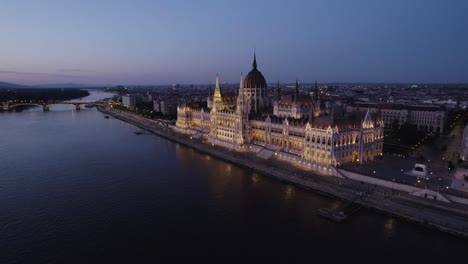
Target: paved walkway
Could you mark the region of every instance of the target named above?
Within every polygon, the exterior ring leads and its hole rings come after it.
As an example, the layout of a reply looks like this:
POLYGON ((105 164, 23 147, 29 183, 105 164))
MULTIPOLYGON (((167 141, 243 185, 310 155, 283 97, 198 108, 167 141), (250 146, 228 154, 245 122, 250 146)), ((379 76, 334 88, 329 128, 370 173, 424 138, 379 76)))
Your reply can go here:
POLYGON ((378 160, 372 163, 358 165, 352 164, 347 164, 342 166, 342 168, 368 175, 410 185, 423 188, 427 188, 436 191, 440 191, 454 195, 468 197, 468 194, 464 194, 451 188, 455 171, 447 169, 449 159, 456 166, 468 164, 468 162, 460 164, 457 163, 457 154, 461 142, 463 130, 463 124, 460 119, 455 125, 453 130, 447 135, 442 135, 431 145, 424 144, 414 151, 413 155, 409 157, 403 157, 396 155, 384 155, 382 160, 378 160), (427 180, 406 174, 410 170, 411 171, 416 162, 427 165, 428 172, 431 177, 427 180), (447 151, 441 151, 442 145, 447 147, 447 151))

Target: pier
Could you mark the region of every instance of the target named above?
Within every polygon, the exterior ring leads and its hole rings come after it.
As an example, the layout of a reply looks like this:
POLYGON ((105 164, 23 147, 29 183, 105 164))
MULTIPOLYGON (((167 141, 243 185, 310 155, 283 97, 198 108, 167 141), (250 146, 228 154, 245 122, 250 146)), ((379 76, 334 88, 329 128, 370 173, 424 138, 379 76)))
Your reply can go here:
POLYGON ((347 201, 339 207, 337 209, 321 208, 318 211, 319 215, 326 218, 334 221, 339 223, 342 222, 362 207, 362 205, 358 204, 354 204, 365 195, 364 194, 363 192, 358 192, 353 198, 347 201))

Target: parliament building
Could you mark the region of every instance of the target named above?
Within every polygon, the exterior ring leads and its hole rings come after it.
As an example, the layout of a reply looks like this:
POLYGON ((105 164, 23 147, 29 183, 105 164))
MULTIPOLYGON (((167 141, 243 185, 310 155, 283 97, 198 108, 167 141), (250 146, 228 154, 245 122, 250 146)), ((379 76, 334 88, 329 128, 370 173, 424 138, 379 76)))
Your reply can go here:
POLYGON ((223 95, 217 75, 214 93, 209 95, 206 102, 188 102, 179 104, 177 110, 176 131, 190 135, 196 138, 202 138, 209 144, 215 145, 238 151, 253 151, 260 158, 282 160, 312 170, 321 174, 334 175, 334 167, 350 162, 359 163, 371 162, 382 154, 383 144, 383 126, 379 112, 375 113, 355 111, 351 113, 337 113, 332 109, 325 110, 321 105, 316 85, 313 97, 300 95, 297 80, 294 93, 289 95, 282 95, 278 84, 273 101, 267 94, 267 83, 264 77, 257 67, 256 58, 254 54, 253 68, 244 78, 241 76, 237 95, 223 95))

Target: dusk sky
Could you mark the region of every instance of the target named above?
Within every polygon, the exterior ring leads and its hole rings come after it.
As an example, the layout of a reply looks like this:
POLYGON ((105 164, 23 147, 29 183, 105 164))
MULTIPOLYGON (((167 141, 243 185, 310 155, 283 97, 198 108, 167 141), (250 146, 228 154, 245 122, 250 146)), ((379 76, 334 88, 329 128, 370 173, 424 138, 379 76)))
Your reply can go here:
POLYGON ((61 83, 68 82, 103 85, 132 84, 213 83, 217 72, 223 82, 238 82, 240 73, 250 71, 254 49, 256 50, 258 65, 268 82, 294 82, 297 77, 302 82, 415 82, 468 82, 468 0, 384 0, 262 1, 181 1, 177 0, 165 1, 100 1, 72 0, 45 1, 1 0, 0 5, 0 81, 24 84, 61 83))

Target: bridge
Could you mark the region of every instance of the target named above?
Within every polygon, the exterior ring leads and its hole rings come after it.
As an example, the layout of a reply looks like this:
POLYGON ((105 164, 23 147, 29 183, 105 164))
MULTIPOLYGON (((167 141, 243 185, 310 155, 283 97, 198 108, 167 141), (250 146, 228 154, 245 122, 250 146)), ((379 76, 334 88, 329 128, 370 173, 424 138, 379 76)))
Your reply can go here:
POLYGON ((15 102, 11 103, 5 102, 2 105, 2 109, 5 111, 10 111, 19 106, 42 106, 44 112, 50 111, 49 110, 49 106, 52 105, 74 105, 76 110, 80 110, 82 105, 100 106, 104 106, 104 102, 100 101, 92 102, 63 102, 59 101, 61 102, 15 102))

